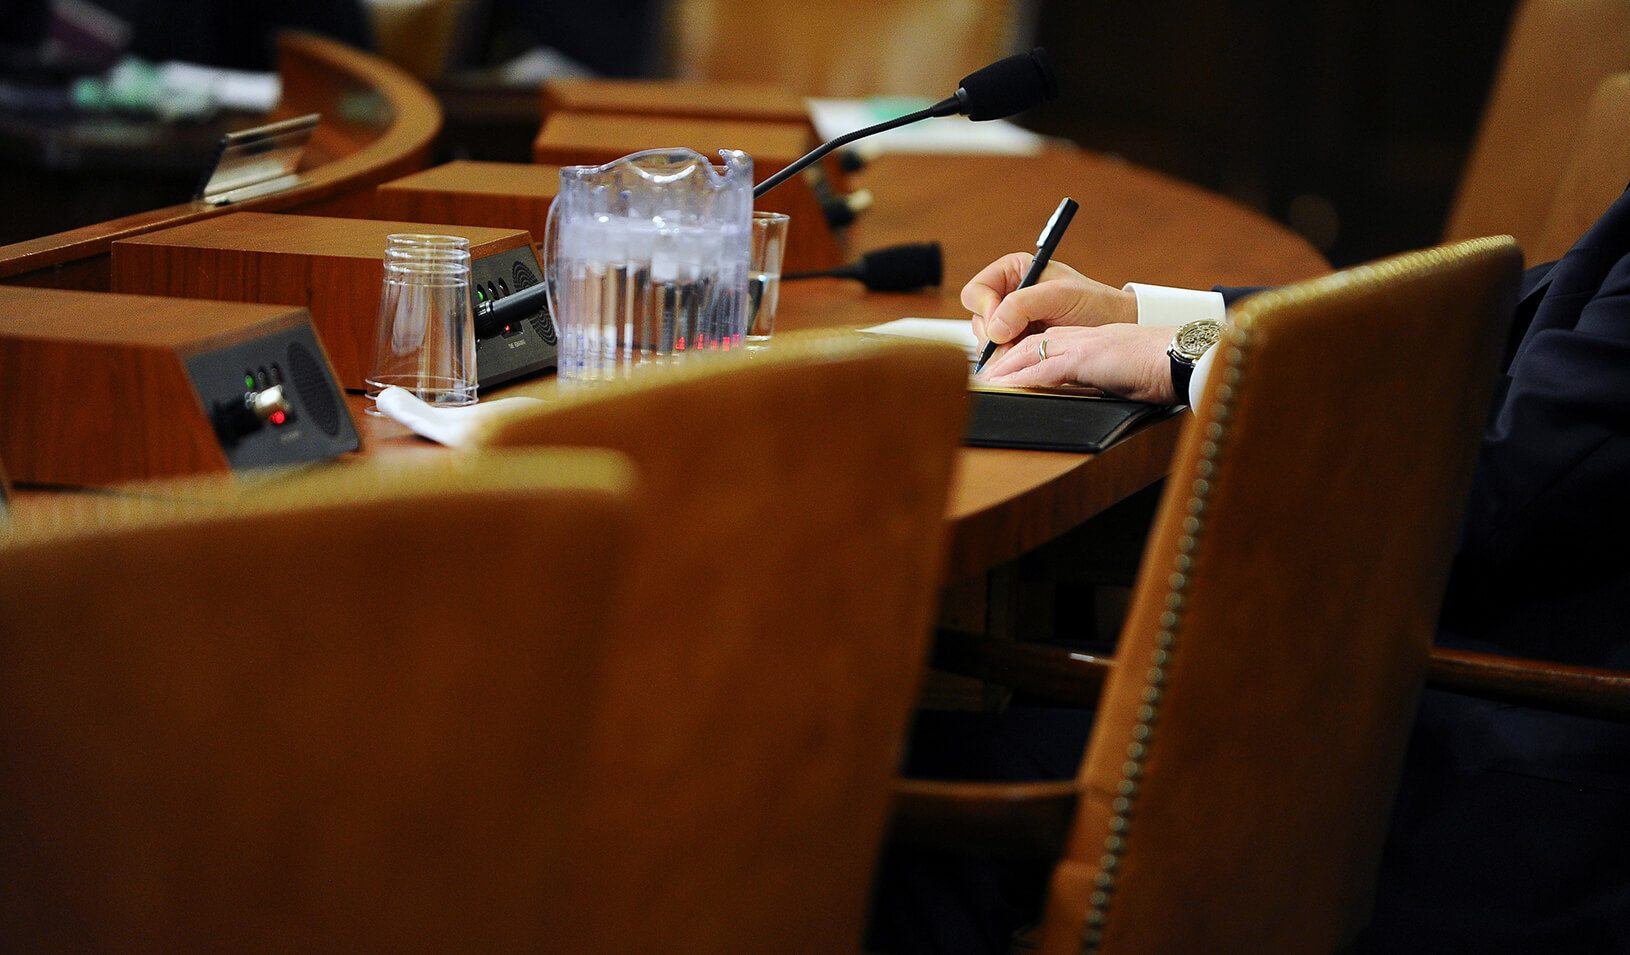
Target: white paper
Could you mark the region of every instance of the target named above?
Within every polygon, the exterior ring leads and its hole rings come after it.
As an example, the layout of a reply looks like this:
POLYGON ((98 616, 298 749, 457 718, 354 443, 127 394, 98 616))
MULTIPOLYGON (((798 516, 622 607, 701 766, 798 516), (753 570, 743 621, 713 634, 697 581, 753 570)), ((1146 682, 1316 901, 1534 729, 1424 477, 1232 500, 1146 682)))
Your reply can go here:
POLYGON ((888 335, 944 342, 963 346, 968 352, 970 360, 976 360, 979 356, 979 344, 969 319, 956 319, 907 317, 859 330, 863 333, 888 335))
POLYGON ((281 94, 281 81, 278 74, 224 69, 177 61, 169 61, 158 66, 159 81, 167 93, 174 95, 204 95, 218 107, 248 112, 267 112, 278 104, 281 94))
POLYGON ((408 390, 398 387, 389 387, 382 391, 376 401, 377 408, 385 416, 407 427, 417 435, 451 447, 466 447, 482 424, 496 415, 506 414, 516 408, 543 407, 548 403, 540 399, 520 396, 498 399, 460 407, 433 407, 408 390))
MULTIPOLYGON (((974 122, 959 116, 934 118, 869 137, 856 146, 871 155, 890 153, 942 154, 977 154, 1031 156, 1041 152, 1044 137, 1004 120, 974 122)), ((889 119, 926 105, 897 100, 829 99, 808 99, 808 106, 819 137, 824 141, 889 119)))

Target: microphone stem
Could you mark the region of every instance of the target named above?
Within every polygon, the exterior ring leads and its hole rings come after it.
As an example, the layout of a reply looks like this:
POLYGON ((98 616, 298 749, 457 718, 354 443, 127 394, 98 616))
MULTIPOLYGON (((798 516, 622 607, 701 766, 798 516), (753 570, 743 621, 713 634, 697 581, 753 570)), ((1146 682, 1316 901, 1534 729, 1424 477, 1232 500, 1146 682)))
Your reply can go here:
POLYGON ((953 96, 930 107, 845 134, 823 144, 765 180, 754 188, 754 199, 758 198, 836 149, 863 138, 934 117, 955 114, 962 103, 958 97, 953 96))

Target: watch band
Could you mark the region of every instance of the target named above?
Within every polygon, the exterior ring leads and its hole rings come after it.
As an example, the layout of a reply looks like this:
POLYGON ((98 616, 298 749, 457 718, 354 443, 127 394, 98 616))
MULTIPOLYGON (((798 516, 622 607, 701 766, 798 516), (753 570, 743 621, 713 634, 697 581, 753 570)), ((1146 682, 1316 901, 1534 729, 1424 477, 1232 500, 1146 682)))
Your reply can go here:
POLYGON ((1175 405, 1185 405, 1189 403, 1189 389, 1196 364, 1185 361, 1169 350, 1168 354, 1175 405))

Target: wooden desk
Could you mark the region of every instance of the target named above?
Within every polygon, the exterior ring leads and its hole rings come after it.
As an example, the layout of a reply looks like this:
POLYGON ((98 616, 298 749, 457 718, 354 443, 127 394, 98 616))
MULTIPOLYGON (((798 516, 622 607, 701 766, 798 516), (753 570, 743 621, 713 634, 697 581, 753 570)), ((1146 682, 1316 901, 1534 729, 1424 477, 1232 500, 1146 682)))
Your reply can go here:
MULTIPOLYGON (((858 284, 824 280, 788 284, 781 293, 781 329, 869 325, 906 316, 965 316, 958 299, 961 286, 975 271, 1004 253, 1030 249, 1035 235, 1062 195, 1074 196, 1082 206, 1057 258, 1114 285, 1135 279, 1175 285, 1276 284, 1320 274, 1329 267, 1307 243, 1284 228, 1213 194, 1133 166, 1069 149, 1054 149, 1032 159, 884 156, 865 169, 862 183, 875 191, 878 204, 856 223, 853 242, 859 250, 896 242, 937 239, 945 246, 947 286, 918 294, 867 293, 858 284)), ((947 582, 971 580, 1058 536, 1165 475, 1182 419, 1156 424, 1100 455, 985 449, 965 449, 947 517, 952 523, 947 582)), ((393 423, 363 415, 357 398, 353 405, 366 454, 443 453, 393 423)), ((18 494, 18 511, 49 506, 53 494, 28 490, 18 494)))
MULTIPOLYGON (((1127 164, 1066 148, 1025 159, 898 156, 880 158, 865 170, 863 183, 878 195, 877 204, 856 222, 853 243, 862 250, 896 242, 938 239, 946 250, 946 286, 917 294, 868 293, 857 283, 821 280, 785 284, 781 294, 779 328, 861 327, 905 316, 965 317, 959 298, 965 279, 1002 254, 1033 249, 1034 237, 1063 194, 1075 197, 1082 207, 1056 258, 1112 285, 1137 280, 1188 286, 1279 284, 1324 273, 1329 266, 1304 240, 1278 225, 1213 194, 1127 164)), ((1183 418, 1151 426, 1099 455, 965 448, 947 516, 952 525, 946 580, 970 580, 1051 540, 1165 475, 1183 418)), ((362 415, 360 398, 353 407, 369 453, 430 453, 435 449, 392 422, 362 415)), ((496 394, 526 390, 524 383, 496 394)))

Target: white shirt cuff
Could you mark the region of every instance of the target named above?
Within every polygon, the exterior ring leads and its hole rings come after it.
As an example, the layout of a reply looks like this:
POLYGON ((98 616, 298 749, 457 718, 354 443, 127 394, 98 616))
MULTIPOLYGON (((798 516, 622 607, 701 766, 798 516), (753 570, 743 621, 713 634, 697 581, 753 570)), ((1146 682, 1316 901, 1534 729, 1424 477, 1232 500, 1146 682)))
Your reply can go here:
POLYGON ((1189 383, 1187 401, 1191 409, 1195 408, 1204 391, 1209 373, 1214 362, 1218 346, 1214 345, 1205 351, 1195 364, 1189 383))
POLYGON ((1134 283, 1129 283, 1122 289, 1134 292, 1138 306, 1138 323, 1144 325, 1180 326, 1197 320, 1213 320, 1221 322, 1226 320, 1226 306, 1222 295, 1214 291, 1203 291, 1134 283))

